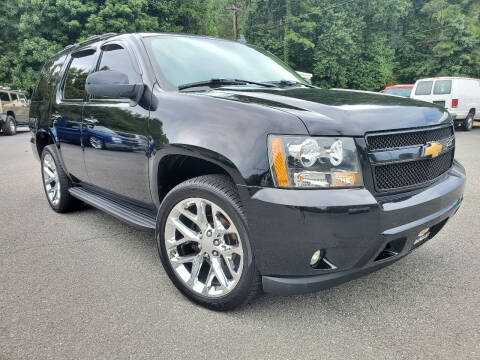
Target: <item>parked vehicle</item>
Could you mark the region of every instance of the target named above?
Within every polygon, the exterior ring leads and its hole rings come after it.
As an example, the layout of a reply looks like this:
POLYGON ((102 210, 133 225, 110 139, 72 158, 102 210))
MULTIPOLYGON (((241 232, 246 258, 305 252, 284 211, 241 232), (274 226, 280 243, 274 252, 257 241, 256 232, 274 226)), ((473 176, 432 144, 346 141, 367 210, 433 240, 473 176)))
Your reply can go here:
POLYGON ((400 85, 396 85, 388 86, 380 92, 380 93, 391 95, 393 95, 405 97, 410 97, 411 93, 412 90, 414 85, 402 85, 398 84, 400 85))
POLYGON ((458 209, 463 198, 466 171, 454 158, 455 139, 452 118, 444 109, 429 103, 375 93, 319 89, 308 84, 290 68, 268 52, 241 43, 205 37, 165 34, 110 34, 93 38, 65 49, 47 62, 32 99, 32 146, 34 154, 40 159, 46 198, 54 211, 63 212, 72 210, 80 200, 141 228, 155 229, 158 249, 165 271, 178 289, 194 302, 216 310, 231 309, 251 299, 259 290, 279 294, 305 293, 336 285, 391 264, 435 236, 458 209), (107 145, 106 139, 128 133, 122 139, 122 150, 107 145), (89 140, 95 135, 102 143, 89 140))
POLYGON ((16 134, 17 126, 28 126, 28 122, 29 106, 26 98, 23 92, 16 90, 11 90, 10 88, 0 87, 0 130, 6 135, 12 135, 16 134))
POLYGON ((442 106, 448 110, 452 116, 456 126, 462 126, 464 130, 469 131, 473 128, 474 120, 480 120, 480 79, 475 79, 456 77, 440 77, 436 78, 429 78, 418 80, 415 84, 411 97, 412 98, 429 102, 442 106))

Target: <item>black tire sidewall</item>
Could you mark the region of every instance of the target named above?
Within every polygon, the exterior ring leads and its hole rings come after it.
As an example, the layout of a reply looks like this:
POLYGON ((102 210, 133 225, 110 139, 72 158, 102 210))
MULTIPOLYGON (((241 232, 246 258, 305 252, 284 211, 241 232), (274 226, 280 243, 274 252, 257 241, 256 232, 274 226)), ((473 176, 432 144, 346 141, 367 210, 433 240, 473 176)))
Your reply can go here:
POLYGON ((469 114, 465 120, 464 121, 464 130, 467 131, 471 131, 473 128, 474 119, 474 115, 471 113, 469 113, 469 114), (471 119, 471 125, 469 125, 469 119, 471 119))
POLYGON ((158 251, 164 268, 167 274, 176 287, 186 296, 195 302, 201 305, 214 310, 228 310, 242 304, 249 296, 253 281, 255 281, 256 271, 253 253, 248 234, 246 222, 243 216, 229 198, 225 195, 223 196, 212 191, 206 186, 199 184, 190 184, 181 188, 173 189, 165 198, 160 207, 157 218, 156 238, 158 251), (181 279, 178 278, 171 265, 165 250, 164 231, 168 215, 173 207, 181 201, 190 198, 196 197, 203 198, 215 203, 225 210, 233 221, 241 237, 244 254, 244 258, 242 275, 239 282, 233 290, 224 296, 216 298, 208 298, 193 291, 186 286, 181 279))
POLYGON ((9 115, 8 115, 5 122, 4 127, 4 133, 7 135, 15 135, 16 133, 16 122, 13 116, 9 115), (15 128, 13 132, 11 131, 10 124, 12 121, 15 126, 15 128))

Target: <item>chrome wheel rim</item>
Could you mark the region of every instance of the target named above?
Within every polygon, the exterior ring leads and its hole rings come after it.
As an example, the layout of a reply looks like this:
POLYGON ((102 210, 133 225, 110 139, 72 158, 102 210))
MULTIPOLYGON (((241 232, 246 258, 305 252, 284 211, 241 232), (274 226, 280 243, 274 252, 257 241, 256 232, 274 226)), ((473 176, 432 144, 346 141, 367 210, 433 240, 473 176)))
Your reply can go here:
POLYGON ((15 125, 14 121, 11 120, 10 123, 9 122, 11 132, 15 132, 15 125))
POLYGON ((226 295, 236 287, 242 275, 244 254, 240 235, 234 223, 225 211, 219 206, 211 201, 201 198, 188 198, 175 205, 168 215, 164 233, 164 237, 166 253, 172 268, 177 277, 190 289, 197 293, 207 297, 217 297, 226 295))
POLYGON ((102 140, 95 137, 90 137, 90 144, 93 148, 98 149, 102 149, 103 147, 102 140))
POLYGON ((60 184, 57 169, 54 161, 52 156, 47 153, 44 158, 43 163, 42 169, 43 173, 44 186, 49 200, 54 206, 58 205, 60 198, 60 184))

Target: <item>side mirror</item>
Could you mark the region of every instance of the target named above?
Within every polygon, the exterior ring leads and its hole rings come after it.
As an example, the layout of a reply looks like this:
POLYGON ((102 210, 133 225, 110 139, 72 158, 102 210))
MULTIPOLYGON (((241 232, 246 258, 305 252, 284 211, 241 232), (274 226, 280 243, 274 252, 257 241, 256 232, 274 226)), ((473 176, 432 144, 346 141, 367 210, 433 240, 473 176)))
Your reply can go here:
POLYGON ((99 71, 91 74, 87 77, 85 87, 86 91, 90 95, 115 99, 119 98, 130 99, 138 102, 143 94, 144 84, 130 84, 127 75, 121 72, 109 70, 104 71, 99 71))

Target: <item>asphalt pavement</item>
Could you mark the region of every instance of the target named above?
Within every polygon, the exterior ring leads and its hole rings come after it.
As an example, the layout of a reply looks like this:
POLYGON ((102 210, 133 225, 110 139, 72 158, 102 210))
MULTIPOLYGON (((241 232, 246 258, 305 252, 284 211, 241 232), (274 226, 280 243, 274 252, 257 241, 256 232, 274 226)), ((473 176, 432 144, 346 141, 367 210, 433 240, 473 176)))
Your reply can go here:
POLYGON ((71 214, 57 214, 50 209, 41 185, 40 166, 31 153, 28 133, 24 132, 12 137, 0 136, 0 359, 125 359, 418 359, 480 359, 480 177, 480 126, 469 132, 457 132, 457 157, 467 169, 468 181, 463 205, 457 214, 436 237, 407 257, 387 268, 337 287, 309 295, 282 297, 262 295, 250 304, 233 312, 217 313, 196 306, 183 297, 170 282, 158 258, 153 233, 137 230, 96 209, 88 208, 71 214))

